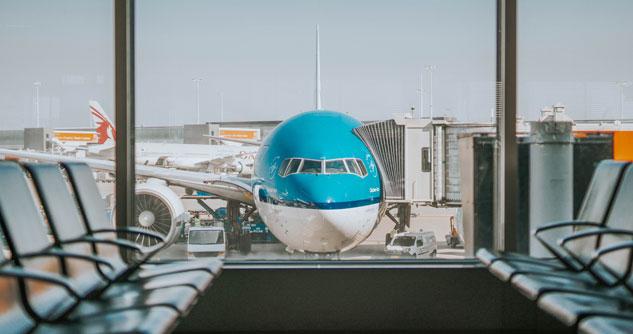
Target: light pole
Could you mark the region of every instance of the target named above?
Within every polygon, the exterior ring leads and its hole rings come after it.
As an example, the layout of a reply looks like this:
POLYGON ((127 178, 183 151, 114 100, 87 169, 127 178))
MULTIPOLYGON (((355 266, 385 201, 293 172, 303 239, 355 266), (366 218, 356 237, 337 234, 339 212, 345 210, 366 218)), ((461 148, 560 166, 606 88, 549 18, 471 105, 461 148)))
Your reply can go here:
POLYGON ((631 86, 631 82, 627 81, 618 81, 620 82, 616 82, 616 84, 620 89, 620 120, 622 121, 624 118, 624 88, 629 87, 631 86))
POLYGON ((220 122, 223 123, 224 121, 224 96, 223 92, 221 92, 219 93, 220 105, 220 122))
POLYGON ((195 79, 191 79, 194 81, 196 90, 196 105, 197 123, 195 124, 200 124, 200 98, 199 100, 200 94, 200 82, 203 80, 200 78, 193 78, 195 79))
POLYGON ((437 67, 434 65, 428 65, 424 67, 429 73, 429 92, 430 118, 432 121, 433 117, 433 89, 433 73, 434 71, 437 67))
POLYGON ((36 122, 36 127, 39 128, 40 126, 40 121, 39 100, 39 88, 42 84, 41 82, 37 81, 33 83, 35 96, 34 97, 34 103, 36 122))
POLYGON ((423 80, 423 73, 420 73, 420 85, 418 91, 420 96, 419 97, 420 101, 419 102, 419 118, 422 119, 423 117, 424 104, 423 103, 424 99, 423 80))

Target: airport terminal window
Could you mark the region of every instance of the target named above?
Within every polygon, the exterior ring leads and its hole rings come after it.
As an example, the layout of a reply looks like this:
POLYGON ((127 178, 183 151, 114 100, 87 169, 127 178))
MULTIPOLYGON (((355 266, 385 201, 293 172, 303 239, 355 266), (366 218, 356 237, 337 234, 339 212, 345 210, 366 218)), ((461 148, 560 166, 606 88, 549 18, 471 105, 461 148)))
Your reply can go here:
MULTIPOLYGON (((623 137, 633 138, 633 75, 630 55, 633 50, 630 38, 624 43, 618 36, 630 36, 633 28, 629 13, 633 11, 633 1, 575 1, 573 6, 554 1, 518 1, 517 10, 517 79, 517 115, 521 117, 517 125, 519 148, 526 147, 524 155, 519 149, 519 207, 517 246, 519 251, 542 257, 551 255, 534 238, 530 231, 541 225, 554 221, 569 221, 582 214, 581 204, 596 166, 601 160, 609 159, 633 161, 633 147, 624 143, 623 137), (550 50, 546 57, 538 50, 550 50)), ((558 231, 547 236, 554 241, 569 231, 558 231)))
POLYGON ((424 172, 430 172, 431 168, 430 155, 429 156, 430 151, 428 147, 425 147, 421 149, 421 159, 422 157, 421 166, 421 171, 424 172))
POLYGON ((329 160, 324 163, 326 164, 325 171, 326 174, 344 174, 348 173, 348 172, 345 165, 344 160, 329 160))
MULTIPOLYGON (((460 241, 454 248, 444 241, 451 235, 452 217, 458 232, 472 215, 460 214, 461 193, 458 139, 472 124, 494 133, 489 111, 495 106, 495 0, 429 2, 400 0, 361 2, 362 10, 350 2, 297 1, 207 1, 184 6, 178 1, 135 1, 135 129, 137 191, 147 191, 147 201, 136 201, 144 222, 136 221, 130 225, 155 223, 157 229, 175 226, 176 242, 160 256, 187 257, 186 227, 198 224, 224 228, 227 260, 311 259, 299 246, 291 247, 266 223, 275 223, 247 196, 227 199, 215 179, 231 181, 247 194, 259 185, 271 186, 262 192, 276 211, 283 213, 323 205, 333 210, 361 203, 369 208, 389 206, 391 216, 404 219, 396 224, 379 209, 361 234, 354 231, 336 240, 353 240, 355 235, 369 235, 358 246, 340 253, 339 259, 386 259, 385 235, 422 230, 436 234, 438 258, 458 258, 466 256, 461 232, 451 236, 460 241), (317 114, 331 109, 350 121, 329 128, 318 122, 300 124, 270 152, 305 152, 304 144, 327 149, 305 157, 341 157, 329 160, 289 158, 266 167, 255 156, 266 154, 243 141, 262 142, 277 132, 274 128, 304 112, 317 114), (346 129, 340 144, 330 133, 341 125, 365 126, 379 122, 375 150, 340 152, 356 140, 354 129, 346 129), (142 174, 168 160, 170 169, 153 174, 177 178, 184 175, 202 181, 194 186, 183 187, 142 174), (425 141, 404 142, 403 138, 390 137, 394 120, 412 129, 429 122, 421 136, 425 141), (322 105, 315 104, 315 30, 318 23, 321 49, 322 105), (407 159, 409 153, 417 157, 422 146, 428 147, 428 167, 435 173, 420 173, 419 158, 407 159), (334 174, 311 184, 301 184, 303 176, 280 180, 295 173, 334 174), (300 197, 331 181, 331 192, 311 199, 300 197), (385 153, 384 161, 367 165, 366 153, 385 153), (278 178, 260 183, 256 178, 261 168, 278 178), (303 136, 330 140, 331 153, 320 141, 306 140, 303 136), (222 136, 237 142, 209 141, 207 135, 222 136), (416 198, 399 198, 392 190, 402 189, 416 198), (350 39, 355 41, 354 48, 344 47, 350 39), (360 177, 336 177, 346 172, 360 177), (275 188, 276 181, 283 181, 285 188, 275 188), (256 26, 270 33, 258 35, 256 26), (166 207, 174 212, 161 216, 166 207), (406 209, 402 203, 415 203, 406 209), (239 247, 250 245, 245 253, 239 247), (442 34, 423 33, 442 30, 442 34), (245 48, 262 52, 244 52, 245 48)), ((32 139, 32 128, 44 128, 42 139, 51 134, 50 146, 29 144, 28 148, 66 156, 110 160, 114 134, 112 8, 110 1, 88 0, 81 6, 63 4, 42 6, 5 1, 0 3, 0 22, 8 23, 0 37, 4 59, 0 64, 0 100, 4 122, 0 126, 0 146, 22 149, 27 128, 32 139), (40 51, 43 40, 53 42, 44 57, 40 51), (96 20, 86 27, 82 18, 95 16, 96 20), (85 49, 98 56, 85 58, 85 49), (80 28, 82 35, 66 34, 80 28), (41 9, 56 8, 49 15, 41 9)), ((109 211, 115 210, 113 174, 94 171, 109 211)), ((338 254, 340 244, 318 254, 338 254)), ((312 236, 322 246, 321 236, 312 236)))
MULTIPOLYGON (((230 259, 310 259, 278 239, 249 197, 240 201, 223 199, 207 188, 217 176, 239 181, 241 187, 255 186, 253 166, 258 147, 234 143, 209 143, 208 133, 252 142, 265 140, 281 122, 305 113, 324 112, 313 103, 315 94, 313 72, 315 25, 319 23, 324 85, 322 109, 339 111, 341 117, 353 117, 375 141, 372 152, 382 157, 380 163, 365 165, 364 152, 348 152, 333 160, 290 158, 267 170, 284 177, 293 174, 355 174, 364 178, 328 177, 318 181, 345 179, 361 183, 363 191, 343 193, 341 205, 374 202, 378 193, 383 196, 392 216, 406 220, 396 222, 376 211, 374 231, 358 247, 340 253, 340 259, 362 258, 383 259, 386 238, 402 243, 399 233, 423 231, 435 233, 438 258, 473 257, 480 231, 492 231, 495 147, 495 0, 424 2, 398 0, 363 2, 363 12, 344 2, 251 1, 247 7, 231 1, 198 2, 195 6, 183 6, 177 1, 136 1, 136 159, 146 166, 137 169, 138 189, 159 189, 170 197, 169 203, 139 202, 148 217, 166 207, 180 210, 162 223, 176 221, 179 227, 199 223, 226 228, 226 256, 230 259), (145 168, 160 168, 161 161, 170 161, 170 173, 193 173, 204 181, 196 190, 158 182, 141 174, 145 168), (415 135, 396 139, 399 126, 415 135), (245 240, 254 240, 248 253, 239 252, 245 240), (262 35, 251 30, 254 24, 274 33, 262 35), (226 20, 196 19, 213 12, 226 20), (339 48, 352 38, 357 41, 354 48, 339 48), (245 47, 256 47, 261 53, 243 52, 245 47), (385 178, 370 186, 369 181, 375 176, 385 178), (442 31, 447 33, 425 35, 424 31, 442 31), (258 14, 268 9, 272 16, 258 14)), ((628 2, 607 2, 605 15, 597 16, 591 1, 574 6, 572 16, 565 5, 546 1, 519 1, 518 35, 519 73, 517 138, 521 149, 519 183, 524 188, 531 172, 529 146, 533 122, 565 116, 573 121, 566 154, 553 155, 549 176, 553 177, 566 166, 574 166, 563 183, 574 188, 570 217, 578 211, 577 186, 586 185, 596 161, 609 158, 632 159, 626 141, 632 133, 633 77, 629 70, 631 46, 614 37, 619 25, 631 30, 628 2)), ((3 122, 0 126, 0 147, 46 151, 53 154, 109 160, 115 130, 110 121, 114 118, 111 2, 90 1, 80 8, 60 4, 47 14, 39 6, 10 2, 0 3, 0 22, 7 22, 5 34, 0 34, 4 62, 0 62, 0 94, 3 122), (54 44, 42 62, 42 39, 54 44), (83 39, 65 34, 81 27, 83 39), (86 57, 82 50, 90 50, 97 57, 86 57), (84 17, 97 18, 86 27, 84 17), (43 25, 41 17, 47 18, 55 24, 43 25)), ((338 203, 312 203, 298 197, 307 184, 290 189, 263 189, 280 212, 338 203)), ((109 211, 114 210, 112 173, 94 172, 109 211)), ((301 130, 314 124, 303 124, 280 143, 282 151, 303 143, 301 130)), ((186 256, 186 238, 179 235, 168 256, 186 256)), ((520 203, 523 214, 536 207, 528 191, 521 191, 520 203)), ((334 156, 327 151, 304 156, 334 156)), ((283 180, 289 185, 303 177, 283 180)), ((311 131, 333 130, 314 127, 311 131)))
POLYGON ((319 160, 316 160, 304 159, 300 169, 299 173, 304 174, 321 174, 322 172, 322 167, 323 161, 319 160))
MULTIPOLYGON (((461 258, 465 256, 460 206, 459 157, 457 138, 464 124, 475 124, 494 132, 495 126, 490 123, 490 109, 495 107, 495 0, 413 2, 405 0, 359 2, 362 11, 348 2, 301 1, 282 0, 274 2, 245 0, 246 5, 227 0, 200 2, 192 6, 182 6, 176 1, 136 0, 136 78, 137 128, 156 127, 157 138, 136 137, 137 149, 157 142, 166 151, 169 147, 157 132, 169 128, 172 142, 179 144, 208 143, 208 138, 198 141, 197 136, 212 133, 238 140, 263 141, 280 132, 278 126, 306 112, 334 111, 365 125, 381 121, 373 149, 366 151, 344 149, 358 137, 338 140, 332 132, 338 127, 319 122, 304 123, 280 140, 267 141, 279 146, 267 150, 290 155, 273 166, 261 166, 263 160, 233 159, 232 149, 257 151, 257 147, 236 143, 213 142, 207 151, 218 157, 217 161, 194 150, 192 145, 175 146, 172 169, 245 179, 242 184, 262 185, 257 194, 281 214, 322 205, 333 208, 372 203, 383 196, 391 215, 399 219, 398 226, 380 210, 376 214, 368 231, 352 231, 339 240, 352 240, 357 232, 368 236, 359 246, 341 253, 339 259, 385 259, 385 235, 422 230, 436 234, 438 258, 461 258), (426 124, 432 117, 437 124, 451 124, 443 136, 430 137, 432 127, 427 125, 421 137, 425 143, 391 137, 390 120, 397 120, 398 124, 426 124), (314 69, 316 27, 318 23, 321 47, 322 105, 316 106, 314 69), (413 199, 400 199, 389 191, 394 189, 403 189, 416 197, 409 211, 402 203, 413 199), (331 142, 312 153, 293 155, 321 142, 307 139, 318 137, 331 142), (365 155, 374 152, 386 153, 388 159, 369 165, 365 155), (262 167, 276 178, 259 183, 256 176, 262 167), (455 218, 458 232, 449 246, 446 236, 451 234, 451 218, 455 218), (417 156, 424 147, 422 172, 420 176, 420 159, 410 160, 407 155, 417 156), (271 32, 263 37, 254 33, 252 25, 271 32), (297 177, 292 174, 331 175, 323 178, 297 177), (339 48, 351 39, 356 41, 354 48, 339 48), (447 33, 424 36, 423 31, 443 31, 447 33), (312 193, 326 189, 333 186, 331 194, 312 193), (244 47, 262 50, 257 53, 244 52, 244 47), (455 45, 468 45, 468 55, 455 45), (467 17, 455 16, 457 12, 473 13, 467 17), (179 64, 178 71, 172 70, 175 62, 179 64), (333 159, 306 159, 320 156, 333 159), (216 16, 223 19, 204 20, 216 16)), ((179 197, 190 215, 198 214, 208 224, 225 227, 226 257, 230 260, 311 259, 302 249, 304 244, 327 244, 329 236, 309 236, 317 239, 295 243, 279 235, 270 216, 248 201, 238 208, 231 202, 203 189, 185 189, 169 186, 179 197), (244 238, 251 240, 249 252, 241 250, 244 238), (204 201, 213 214, 197 201, 204 201)), ((179 239, 170 255, 185 254, 186 241, 179 239)), ((341 248, 339 244, 316 251, 330 256, 341 248)), ((356 137, 352 128, 345 133, 356 137)), ((399 256, 390 252, 389 259, 399 256)), ((184 223, 195 224, 195 218, 184 223)))

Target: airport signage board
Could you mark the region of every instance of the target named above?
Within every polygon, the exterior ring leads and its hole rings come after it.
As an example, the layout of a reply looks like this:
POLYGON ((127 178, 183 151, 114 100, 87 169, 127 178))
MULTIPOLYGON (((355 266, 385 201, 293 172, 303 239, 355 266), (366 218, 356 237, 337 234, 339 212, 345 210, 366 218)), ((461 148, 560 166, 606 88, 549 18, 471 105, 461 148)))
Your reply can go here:
POLYGON ((60 142, 72 142, 93 143, 98 143, 98 137, 96 132, 88 131, 63 131, 56 130, 54 133, 54 138, 60 142))
POLYGON ((261 137, 260 129, 246 128, 225 128, 223 127, 219 129, 219 136, 223 138, 232 139, 251 140, 260 141, 261 137))

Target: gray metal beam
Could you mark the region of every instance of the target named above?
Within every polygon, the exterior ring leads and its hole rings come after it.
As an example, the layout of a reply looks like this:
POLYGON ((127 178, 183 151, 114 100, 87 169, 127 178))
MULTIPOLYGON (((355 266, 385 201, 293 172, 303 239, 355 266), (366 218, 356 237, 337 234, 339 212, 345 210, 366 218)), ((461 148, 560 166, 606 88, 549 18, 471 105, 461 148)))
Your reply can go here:
POLYGON ((496 163, 495 222, 494 226, 495 238, 495 247, 500 250, 517 251, 517 225, 518 173, 518 148, 516 136, 517 80, 516 55, 516 10, 517 0, 497 0, 497 73, 496 77, 497 83, 497 129, 498 147, 496 163))
POLYGON ((115 115, 116 133, 115 160, 116 181, 115 185, 116 205, 116 227, 128 226, 134 219, 135 170, 134 145, 134 57, 134 0, 114 0, 114 41, 115 63, 115 115))

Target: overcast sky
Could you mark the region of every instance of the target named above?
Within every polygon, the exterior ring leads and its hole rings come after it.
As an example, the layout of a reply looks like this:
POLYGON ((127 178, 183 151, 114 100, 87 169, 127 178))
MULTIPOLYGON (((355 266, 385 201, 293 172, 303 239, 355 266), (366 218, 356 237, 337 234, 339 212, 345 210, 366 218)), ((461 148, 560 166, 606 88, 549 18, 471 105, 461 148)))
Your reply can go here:
MULTIPOLYGON (((425 65, 434 65, 433 84, 433 108, 435 116, 448 115, 466 121, 488 121, 494 104, 495 34, 495 0, 395 0, 371 1, 349 0, 294 1, 232 0, 215 1, 137 0, 136 93, 138 125, 161 125, 191 123, 196 121, 196 93, 193 78, 200 78, 200 108, 202 121, 218 121, 220 117, 220 98, 223 94, 224 120, 278 120, 314 107, 315 24, 320 24, 322 68, 323 108, 346 112, 362 120, 379 120, 420 106, 420 73, 424 75, 424 114, 430 111, 430 77, 425 65)), ((39 99, 41 125, 53 127, 82 127, 90 125, 86 102, 90 99, 99 100, 109 114, 113 116, 112 2, 107 0, 0 0, 0 129, 16 129, 35 125, 34 82, 40 82, 39 99)), ((633 1, 521 0, 519 4, 519 114, 529 119, 536 118, 541 107, 562 101, 574 118, 619 118, 622 96, 625 117, 633 119, 633 88, 625 88, 623 96, 615 82, 633 80, 633 1)))

